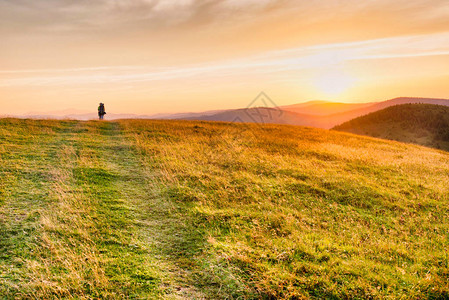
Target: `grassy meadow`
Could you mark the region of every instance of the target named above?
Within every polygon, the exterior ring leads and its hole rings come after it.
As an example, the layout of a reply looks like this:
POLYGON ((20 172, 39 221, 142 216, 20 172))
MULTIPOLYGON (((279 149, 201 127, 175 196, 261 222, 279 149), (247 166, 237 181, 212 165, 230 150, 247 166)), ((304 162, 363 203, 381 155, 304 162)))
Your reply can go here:
POLYGON ((69 299, 366 299, 449 299, 449 153, 439 150, 332 131, 293 126, 172 121, 128 120, 114 122, 42 121, 2 119, 0 123, 0 293, 4 298, 69 299))

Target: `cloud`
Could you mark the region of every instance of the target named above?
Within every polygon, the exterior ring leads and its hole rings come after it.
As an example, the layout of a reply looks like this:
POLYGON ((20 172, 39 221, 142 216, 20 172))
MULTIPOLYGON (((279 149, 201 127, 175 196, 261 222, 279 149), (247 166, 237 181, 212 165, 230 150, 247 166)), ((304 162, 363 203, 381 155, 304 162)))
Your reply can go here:
POLYGON ((272 51, 262 54, 237 59, 176 68, 159 68, 140 66, 124 66, 60 69, 26 70, 19 71, 9 70, 0 71, 3 79, 0 83, 0 87, 29 86, 63 86, 67 85, 118 84, 200 78, 206 79, 227 77, 231 78, 244 75, 250 78, 259 74, 280 73, 286 73, 297 70, 316 70, 329 68, 360 60, 409 58, 418 57, 444 55, 449 55, 449 31, 441 34, 410 36, 372 40, 358 42, 331 44, 272 51))
POLYGON ((67 23, 72 24, 74 28, 82 23, 89 24, 93 26, 110 25, 118 25, 142 20, 163 22, 169 24, 178 24, 203 15, 219 15, 223 12, 243 10, 249 8, 256 10, 269 4, 271 0, 241 0, 237 1, 229 0, 89 0, 81 0, 77 1, 65 0, 0 0, 0 16, 9 23, 27 23, 31 25, 46 26, 50 20, 54 23, 67 23))
POLYGON ((88 0, 0 0, 0 21, 5 25, 28 24, 28 27, 49 28, 53 26, 57 28, 71 28, 75 30, 84 26, 97 27, 112 27, 129 26, 133 24, 142 25, 143 21, 148 26, 178 26, 188 22, 192 24, 203 24, 207 22, 235 20, 244 19, 259 20, 273 13, 288 13, 289 19, 296 15, 296 19, 291 19, 293 23, 309 20, 359 14, 366 16, 382 12, 386 16, 395 14, 398 20, 409 18, 410 22, 418 22, 426 20, 431 22, 449 17, 448 0, 399 0, 395 1, 385 0, 375 0, 359 1, 354 0, 332 1, 311 0, 307 1, 287 0, 88 0))

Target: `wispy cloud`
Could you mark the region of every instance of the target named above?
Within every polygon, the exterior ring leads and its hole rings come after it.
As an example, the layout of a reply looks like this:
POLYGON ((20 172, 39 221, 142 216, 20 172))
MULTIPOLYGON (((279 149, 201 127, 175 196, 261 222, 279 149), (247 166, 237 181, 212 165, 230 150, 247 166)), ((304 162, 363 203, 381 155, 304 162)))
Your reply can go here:
POLYGON ((308 53, 313 52, 317 53, 323 63, 336 64, 343 61, 369 59, 388 58, 417 57, 437 55, 444 55, 449 54, 449 31, 436 34, 406 36, 345 43, 329 44, 301 48, 297 48, 271 52, 270 55, 297 55, 301 56, 308 53), (327 60, 325 59, 326 53, 333 55, 327 60))
POLYGON ((23 86, 48 86, 106 84, 111 83, 118 84, 124 84, 140 82, 167 81, 185 78, 215 78, 239 76, 243 74, 248 76, 260 74, 279 73, 295 70, 309 70, 323 69, 348 63, 357 60, 366 60, 392 58, 404 58, 443 55, 449 55, 449 32, 439 34, 391 38, 348 43, 331 44, 273 51, 258 55, 231 60, 176 68, 156 68, 141 66, 124 66, 81 68, 61 69, 21 70, 0 70, 3 79, 0 83, 0 87, 23 86))

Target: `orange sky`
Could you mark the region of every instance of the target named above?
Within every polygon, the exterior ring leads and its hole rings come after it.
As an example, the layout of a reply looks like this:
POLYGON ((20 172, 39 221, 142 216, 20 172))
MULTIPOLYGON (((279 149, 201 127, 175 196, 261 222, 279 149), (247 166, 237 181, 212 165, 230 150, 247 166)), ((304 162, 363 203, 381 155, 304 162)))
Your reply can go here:
POLYGON ((347 0, 336 1, 242 0, 0 0, 0 32, 2 39, 0 46, 0 114, 20 114, 32 111, 51 111, 72 108, 83 110, 95 110, 99 101, 105 102, 108 112, 145 114, 245 107, 261 91, 265 91, 279 106, 316 99, 349 102, 377 101, 400 96, 449 98, 449 2, 445 0, 369 0, 365 1, 347 0))

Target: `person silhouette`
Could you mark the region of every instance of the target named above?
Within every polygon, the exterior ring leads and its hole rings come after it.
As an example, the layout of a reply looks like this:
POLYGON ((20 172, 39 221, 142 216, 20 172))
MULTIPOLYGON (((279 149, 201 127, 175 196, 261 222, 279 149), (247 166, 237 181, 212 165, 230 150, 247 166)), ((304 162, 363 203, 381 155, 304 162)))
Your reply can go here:
POLYGON ((106 114, 104 104, 102 103, 100 103, 98 109, 98 115, 100 120, 102 120, 103 119, 105 114, 106 114))

